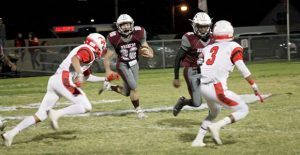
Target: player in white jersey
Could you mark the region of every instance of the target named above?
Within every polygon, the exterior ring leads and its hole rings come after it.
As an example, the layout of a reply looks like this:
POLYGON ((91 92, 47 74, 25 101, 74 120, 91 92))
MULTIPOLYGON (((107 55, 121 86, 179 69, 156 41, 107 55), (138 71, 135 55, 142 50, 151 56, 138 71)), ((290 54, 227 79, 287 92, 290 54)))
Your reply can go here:
POLYGON ((92 76, 89 69, 95 59, 101 58, 102 53, 106 51, 106 40, 101 34, 93 33, 88 35, 84 43, 73 49, 60 65, 55 74, 50 77, 48 82, 47 91, 38 110, 34 115, 27 117, 21 122, 17 126, 1 135, 4 141, 4 146, 11 146, 13 139, 18 133, 32 125, 45 120, 49 116, 51 120, 51 124, 54 129, 58 129, 58 119, 65 115, 86 113, 92 110, 92 106, 86 95, 80 87, 84 81, 97 82, 103 81, 106 79, 103 77, 92 76), (65 98, 72 102, 73 104, 65 108, 57 110, 52 109, 61 97, 65 98))
POLYGON ((241 73, 251 86, 256 96, 260 98, 261 102, 264 102, 260 95, 257 85, 254 81, 249 70, 243 61, 243 48, 237 43, 233 41, 233 28, 230 22, 222 20, 215 23, 213 30, 213 35, 215 39, 216 43, 209 45, 203 49, 202 54, 203 57, 199 59, 199 64, 201 64, 201 90, 202 96, 206 99, 209 109, 209 113, 202 123, 199 129, 198 134, 192 144, 193 147, 202 147, 206 145, 203 141, 205 135, 209 130, 212 134, 212 137, 216 144, 222 144, 219 133, 220 129, 226 125, 233 123, 242 119, 246 117, 249 111, 248 107, 244 100, 238 95, 227 88, 227 80, 229 76, 230 72, 232 72, 235 65, 241 73), (214 123, 213 122, 219 113, 222 105, 225 108, 231 109, 233 112, 229 116, 222 119, 214 123))

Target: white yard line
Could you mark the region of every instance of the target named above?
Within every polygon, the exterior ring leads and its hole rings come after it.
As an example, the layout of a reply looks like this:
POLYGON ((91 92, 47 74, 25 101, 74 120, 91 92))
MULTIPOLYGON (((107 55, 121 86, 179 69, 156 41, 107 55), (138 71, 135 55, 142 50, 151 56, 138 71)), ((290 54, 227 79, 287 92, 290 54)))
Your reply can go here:
MULTIPOLYGON (((129 114, 134 113, 136 113, 135 110, 131 109, 133 110, 121 110, 117 111, 97 112, 92 112, 84 114, 74 115, 68 116, 70 117, 74 117, 93 116, 101 116, 116 115, 116 116, 129 114)), ((37 103, 32 103, 25 106, 21 106, 15 107, 17 106, 7 107, 1 107, 0 105, 0 111, 8 111, 17 110, 20 108, 38 108, 39 104, 37 103)), ((164 107, 160 107, 148 109, 144 109, 145 112, 148 113, 155 112, 172 111, 173 107, 174 106, 162 106, 164 107)), ((249 104, 253 103, 259 100, 260 99, 256 96, 252 94, 245 94, 240 96, 249 104)), ((182 110, 202 110, 207 108, 207 104, 205 103, 204 102, 201 106, 196 108, 194 107, 185 106, 182 110)), ((114 103, 122 101, 120 100, 98 100, 96 101, 92 101, 93 104, 99 104, 114 103)), ((16 119, 22 119, 26 116, 21 116, 11 117, 7 116, 9 117, 2 117, 2 119, 9 119, 7 120, 16 119)), ((267 98, 271 96, 273 94, 266 94, 261 96, 264 98, 267 98)), ((71 103, 69 102, 61 102, 63 103, 58 103, 64 105, 68 105, 71 103)))

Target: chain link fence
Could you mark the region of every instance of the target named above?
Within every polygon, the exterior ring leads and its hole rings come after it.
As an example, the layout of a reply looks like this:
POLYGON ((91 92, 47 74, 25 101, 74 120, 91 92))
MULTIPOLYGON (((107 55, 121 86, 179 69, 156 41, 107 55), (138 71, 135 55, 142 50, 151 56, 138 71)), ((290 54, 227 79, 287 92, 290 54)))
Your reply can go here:
MULTIPOLYGON (((68 45, 41 46, 18 48, 4 48, 4 52, 11 60, 13 62, 17 64, 17 71, 13 72, 6 66, 2 64, 0 66, 0 77, 14 77, 37 76, 50 75, 54 73, 60 64, 72 49, 79 44, 66 44, 68 45)), ((242 36, 234 39, 244 47, 244 61, 262 61, 271 59, 274 60, 280 60, 278 59, 288 60, 287 46, 286 41, 286 35, 253 35, 249 36, 242 36)), ((144 69, 167 68, 173 67, 177 51, 180 47, 181 41, 180 39, 176 39, 172 40, 158 40, 148 41, 149 45, 154 49, 154 58, 148 59, 141 57, 139 58, 140 68, 144 69)), ((299 49, 300 45, 300 35, 291 35, 290 45, 290 52, 291 60, 300 60, 300 55, 299 49)), ((93 72, 104 72, 103 60, 101 59, 94 62, 92 69, 93 72)), ((115 59, 113 59, 111 68, 115 68, 115 59)))

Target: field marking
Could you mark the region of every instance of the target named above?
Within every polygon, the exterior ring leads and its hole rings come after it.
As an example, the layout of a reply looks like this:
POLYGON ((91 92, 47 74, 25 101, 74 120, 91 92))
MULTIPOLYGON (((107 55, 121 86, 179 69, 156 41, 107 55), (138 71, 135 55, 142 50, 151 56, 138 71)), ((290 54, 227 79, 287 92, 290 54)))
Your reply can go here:
MULTIPOLYGON (((4 106, 0 106, 0 111, 12 111, 20 109, 35 109, 39 108, 40 104, 41 103, 29 103, 28 105, 20 106, 10 106, 6 107, 4 106)), ((92 101, 93 106, 94 105, 101 104, 109 104, 123 101, 119 99, 117 100, 100 100, 92 101)), ((72 103, 68 101, 66 102, 59 102, 55 105, 58 106, 64 106, 72 104, 72 103)))
MULTIPOLYGON (((133 113, 136 113, 136 111, 132 109, 128 110, 109 111, 103 112, 104 111, 99 112, 93 112, 82 114, 66 116, 69 117, 75 117, 94 116, 116 116, 125 115, 133 113)), ((16 106, 8 107, 1 107, 0 105, 0 111, 18 110, 18 108, 38 108, 39 104, 35 103, 32 103, 25 106, 21 106, 17 107, 16 106)), ((163 106, 161 107, 146 109, 143 110, 147 113, 156 112, 172 111, 173 110, 173 106, 163 106)), ((239 95, 247 102, 245 103, 249 104, 253 103, 259 100, 259 98, 253 94, 243 94, 245 95, 239 95)), ((199 107, 194 107, 186 106, 181 110, 202 110, 207 109, 207 104, 205 103, 201 103, 203 104, 199 107)), ((99 100, 95 101, 92 101, 93 104, 102 104, 119 102, 122 100, 99 100)), ((9 117, 3 117, 1 118, 6 120, 18 119, 23 119, 27 116, 19 116, 13 117, 7 116, 9 117)), ((268 98, 272 96, 272 94, 265 94, 261 96, 265 99, 268 98)), ((59 104, 68 105, 71 103, 69 102, 63 102, 59 104)))

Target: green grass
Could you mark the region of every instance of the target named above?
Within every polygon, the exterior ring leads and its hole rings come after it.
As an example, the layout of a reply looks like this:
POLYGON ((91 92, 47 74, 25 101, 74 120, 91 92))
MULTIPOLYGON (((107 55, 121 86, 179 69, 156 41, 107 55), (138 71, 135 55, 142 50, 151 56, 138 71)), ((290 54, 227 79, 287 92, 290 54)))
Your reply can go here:
MULTIPOLYGON (((103 154, 107 155, 134 154, 140 155, 149 154, 158 155, 162 154, 179 155, 196 154, 215 155, 234 154, 245 155, 259 154, 263 155, 268 154, 276 155, 289 154, 300 154, 300 76, 300 62, 270 62, 268 63, 252 63, 248 65, 259 87, 264 94, 269 93, 275 94, 271 98, 267 99, 264 104, 257 103, 249 105, 250 113, 244 120, 225 127, 221 132, 224 145, 216 146, 212 141, 209 133, 205 139, 208 147, 202 148, 192 148, 191 144, 197 133, 200 123, 207 114, 207 110, 197 111, 182 111, 178 117, 173 117, 171 111, 165 112, 148 113, 149 117, 145 120, 138 120, 135 114, 118 116, 63 117, 59 122, 61 127, 58 131, 53 131, 50 127, 48 120, 25 130, 16 136, 11 147, 0 146, 0 154, 6 155, 11 154, 103 154)), ((159 69, 155 70, 141 70, 139 84, 140 102, 143 108, 155 108, 165 106, 173 106, 180 95, 188 96, 187 88, 181 76, 182 87, 176 89, 172 87, 173 69, 159 69)), ((46 89, 48 77, 36 77, 32 78, 0 79, 0 106, 24 105, 41 102, 46 89)), ((102 111, 112 111, 133 109, 129 99, 110 92, 105 92, 101 96, 97 95, 98 89, 102 84, 88 83, 83 88, 91 101, 116 99, 121 101, 117 103, 93 105, 93 112, 102 111)), ((239 94, 252 94, 251 88, 241 76, 239 72, 235 70, 228 81, 229 88, 239 94)), ((15 111, 1 111, 1 116, 23 116, 35 114, 36 109, 19 109, 15 111)), ((21 120, 9 120, 7 129, 14 127, 21 120)), ((228 115, 231 111, 223 110, 217 120, 228 115)), ((59 103, 57 107, 63 107, 59 103)))

